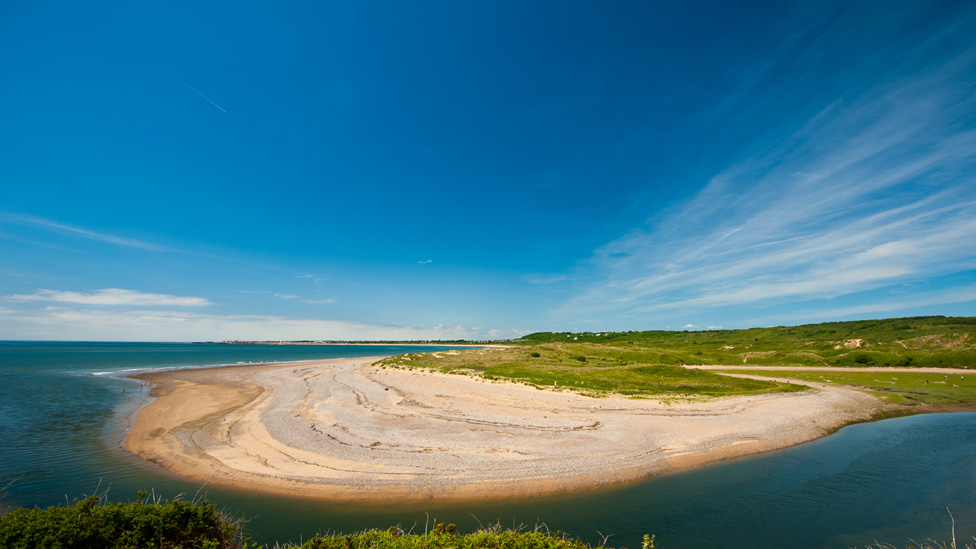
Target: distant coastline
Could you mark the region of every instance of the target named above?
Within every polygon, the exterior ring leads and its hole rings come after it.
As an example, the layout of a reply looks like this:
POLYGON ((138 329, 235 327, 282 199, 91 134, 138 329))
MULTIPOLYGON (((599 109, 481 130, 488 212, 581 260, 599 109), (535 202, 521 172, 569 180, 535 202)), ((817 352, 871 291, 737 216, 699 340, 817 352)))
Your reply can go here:
POLYGON ((310 340, 290 341, 268 340, 259 341, 227 340, 225 341, 200 341, 190 342, 194 344, 244 345, 273 345, 286 346, 301 345, 312 346, 329 345, 352 346, 421 346, 444 347, 499 348, 508 346, 494 342, 487 342, 483 343, 467 341, 434 341, 430 342, 426 341, 326 341, 310 340))

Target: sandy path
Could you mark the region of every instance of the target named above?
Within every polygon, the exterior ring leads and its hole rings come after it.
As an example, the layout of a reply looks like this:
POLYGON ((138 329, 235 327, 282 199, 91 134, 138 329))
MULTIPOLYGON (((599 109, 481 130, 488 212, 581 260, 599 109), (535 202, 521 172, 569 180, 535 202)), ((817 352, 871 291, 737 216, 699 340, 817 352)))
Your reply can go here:
POLYGON ((920 368, 898 367, 841 367, 819 366, 749 366, 727 365, 687 365, 686 368, 692 369, 738 371, 779 371, 786 372, 790 371, 851 372, 911 373, 954 374, 965 375, 969 370, 961 368, 920 368))
POLYGON ((543 390, 512 383, 494 383, 471 377, 377 368, 364 359, 295 364, 173 371, 136 376, 153 383, 156 399, 138 413, 137 422, 126 443, 131 452, 188 477, 252 489, 341 500, 496 498, 545 494, 622 482, 720 460, 780 448, 812 440, 849 421, 868 417, 881 405, 873 397, 851 389, 825 386, 797 393, 674 403, 618 398, 589 398, 569 392, 543 390))

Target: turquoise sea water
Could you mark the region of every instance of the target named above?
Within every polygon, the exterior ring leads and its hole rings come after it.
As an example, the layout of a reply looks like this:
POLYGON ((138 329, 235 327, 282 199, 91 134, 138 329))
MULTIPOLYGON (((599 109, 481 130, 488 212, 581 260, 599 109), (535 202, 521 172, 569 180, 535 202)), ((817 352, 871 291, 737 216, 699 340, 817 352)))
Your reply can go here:
POLYGON ((547 498, 480 503, 385 505, 339 505, 210 486, 183 479, 131 456, 120 447, 133 412, 147 399, 139 384, 124 377, 131 372, 152 369, 400 354, 417 348, 361 346, 234 346, 207 344, 0 342, 0 488, 0 505, 7 507, 59 505, 98 491, 117 501, 134 499, 138 490, 148 490, 165 497, 204 497, 248 519, 251 534, 261 542, 296 542, 320 532, 344 532, 395 525, 422 532, 428 522, 453 522, 467 532, 492 521, 508 526, 543 524, 597 545, 608 534, 608 545, 637 549, 644 533, 654 533, 664 549, 703 547, 862 547, 876 540, 907 546, 909 540, 948 539, 952 531, 947 506, 955 517, 959 540, 976 536, 976 413, 917 416, 848 427, 831 436, 801 446, 613 488, 547 498))

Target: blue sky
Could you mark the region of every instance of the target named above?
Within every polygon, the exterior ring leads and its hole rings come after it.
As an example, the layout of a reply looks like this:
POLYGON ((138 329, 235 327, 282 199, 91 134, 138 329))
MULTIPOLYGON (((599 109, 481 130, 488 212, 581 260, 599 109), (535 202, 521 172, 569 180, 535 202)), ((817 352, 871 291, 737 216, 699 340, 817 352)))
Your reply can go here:
POLYGON ((279 2, 37 2, 0 3, 0 339, 127 340, 510 338, 529 332, 730 328, 933 314, 976 316, 976 15, 973 2, 279 2))

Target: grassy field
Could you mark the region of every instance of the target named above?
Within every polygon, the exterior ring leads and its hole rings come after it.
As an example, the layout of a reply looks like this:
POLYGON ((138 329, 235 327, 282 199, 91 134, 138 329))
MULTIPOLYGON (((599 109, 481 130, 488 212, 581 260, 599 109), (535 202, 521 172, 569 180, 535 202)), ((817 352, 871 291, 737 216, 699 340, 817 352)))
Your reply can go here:
POLYGON ((972 317, 913 317, 908 318, 826 323, 799 326, 689 332, 673 331, 556 333, 548 332, 532 334, 510 343, 521 347, 549 343, 597 344, 620 348, 640 349, 647 353, 658 353, 657 363, 845 366, 887 366, 976 368, 976 318, 972 317))
MULTIPOLYGON (((700 398, 803 390, 795 385, 731 378, 713 372, 685 369, 681 365, 718 365, 896 367, 905 368, 905 375, 847 373, 830 377, 831 381, 866 388, 897 404, 925 404, 939 406, 971 406, 976 402, 975 385, 927 379, 908 373, 916 367, 956 368, 965 376, 965 370, 976 368, 976 318, 915 317, 909 318, 815 324, 802 326, 688 332, 666 331, 578 333, 536 333, 511 342, 504 348, 410 354, 393 357, 379 363, 381 367, 422 368, 448 373, 475 375, 490 379, 505 379, 538 386, 567 388, 596 396, 614 393, 635 397, 674 398, 700 398)), ((820 373, 790 374, 796 380, 825 381, 820 373)))
POLYGON ((633 349, 622 349, 601 345, 552 343, 527 347, 499 348, 400 355, 376 363, 380 367, 419 368, 454 374, 477 375, 489 380, 504 379, 542 387, 555 387, 574 390, 597 396, 613 393, 635 397, 678 398, 713 397, 803 390, 790 384, 731 378, 706 371, 689 370, 673 364, 660 364, 659 354, 633 349))

